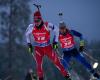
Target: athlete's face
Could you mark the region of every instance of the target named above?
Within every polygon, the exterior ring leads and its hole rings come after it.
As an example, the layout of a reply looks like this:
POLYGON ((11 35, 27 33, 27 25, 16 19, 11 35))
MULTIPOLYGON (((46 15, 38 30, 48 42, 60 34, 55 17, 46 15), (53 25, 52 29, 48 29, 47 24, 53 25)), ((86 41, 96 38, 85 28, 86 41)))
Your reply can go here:
POLYGON ((66 32, 66 27, 62 26, 62 28, 61 26, 59 30, 61 34, 65 34, 66 32))
POLYGON ((42 22, 42 20, 40 19, 35 19, 34 21, 36 26, 39 26, 42 22))

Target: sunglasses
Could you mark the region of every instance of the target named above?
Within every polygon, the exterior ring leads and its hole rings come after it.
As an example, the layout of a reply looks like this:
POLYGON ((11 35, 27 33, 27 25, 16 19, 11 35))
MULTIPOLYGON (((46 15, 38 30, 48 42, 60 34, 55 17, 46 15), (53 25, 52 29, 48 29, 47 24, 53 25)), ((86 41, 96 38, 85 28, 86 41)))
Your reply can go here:
POLYGON ((66 29, 66 27, 60 27, 60 29, 66 29))
POLYGON ((35 23, 37 23, 41 21, 41 19, 37 19, 36 21, 35 19, 35 23))

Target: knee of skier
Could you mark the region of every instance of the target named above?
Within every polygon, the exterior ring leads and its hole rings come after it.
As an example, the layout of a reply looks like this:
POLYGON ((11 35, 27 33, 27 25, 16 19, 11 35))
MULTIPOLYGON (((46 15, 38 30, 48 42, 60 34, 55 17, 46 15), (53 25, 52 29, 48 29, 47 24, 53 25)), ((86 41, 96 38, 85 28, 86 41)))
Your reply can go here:
POLYGON ((78 57, 80 62, 90 71, 92 70, 92 66, 90 64, 85 58, 85 57, 80 55, 79 57, 78 57))
POLYGON ((57 64, 61 61, 58 59, 59 58, 55 56, 54 59, 53 59, 55 64, 57 64))

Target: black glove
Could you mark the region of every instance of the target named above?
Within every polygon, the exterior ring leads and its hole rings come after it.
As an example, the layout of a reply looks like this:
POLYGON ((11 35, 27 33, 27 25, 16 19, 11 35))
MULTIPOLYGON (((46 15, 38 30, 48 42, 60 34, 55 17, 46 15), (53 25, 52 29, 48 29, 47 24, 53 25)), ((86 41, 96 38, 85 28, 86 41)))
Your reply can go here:
POLYGON ((57 42, 53 42, 53 49, 58 49, 58 43, 57 42))
POLYGON ((28 49, 29 53, 33 53, 33 48, 31 43, 28 43, 28 47, 30 47, 28 49))
POLYGON ((83 52, 84 48, 84 46, 80 46, 79 51, 82 52, 83 52))
POLYGON ((81 40, 80 42, 80 46, 79 50, 81 53, 84 49, 84 47, 85 43, 84 40, 81 40))

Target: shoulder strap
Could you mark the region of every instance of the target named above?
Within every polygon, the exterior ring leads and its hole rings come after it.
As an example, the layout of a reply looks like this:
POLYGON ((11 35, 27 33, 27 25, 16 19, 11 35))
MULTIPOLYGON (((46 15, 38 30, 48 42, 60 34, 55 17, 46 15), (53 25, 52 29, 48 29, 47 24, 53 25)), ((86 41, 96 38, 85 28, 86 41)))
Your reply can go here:
POLYGON ((45 29, 48 31, 49 31, 48 22, 45 22, 44 25, 45 29))

